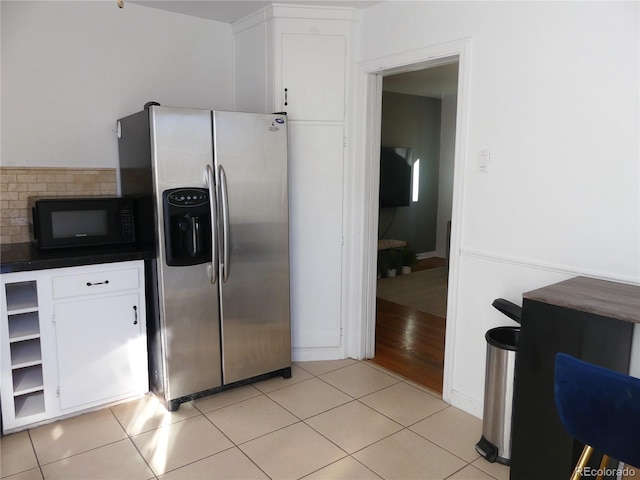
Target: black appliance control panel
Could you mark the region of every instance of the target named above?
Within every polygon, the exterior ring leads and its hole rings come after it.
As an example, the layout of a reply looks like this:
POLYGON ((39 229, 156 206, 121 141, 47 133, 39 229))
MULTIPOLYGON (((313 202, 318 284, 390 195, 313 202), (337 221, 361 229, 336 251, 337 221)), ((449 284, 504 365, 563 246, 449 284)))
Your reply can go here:
POLYGON ((166 197, 167 201, 170 205, 181 207, 191 207, 205 205, 209 203, 209 191, 202 189, 175 189, 168 192, 166 197))
POLYGON ((133 213, 132 209, 128 208, 123 208, 120 212, 120 222, 121 234, 124 236, 132 236, 134 230, 133 217, 133 213))
POLYGON ((163 191, 164 233, 166 261, 168 266, 185 266, 201 264, 212 261, 212 245, 210 203, 210 198, 208 190, 203 188, 176 188, 163 191))

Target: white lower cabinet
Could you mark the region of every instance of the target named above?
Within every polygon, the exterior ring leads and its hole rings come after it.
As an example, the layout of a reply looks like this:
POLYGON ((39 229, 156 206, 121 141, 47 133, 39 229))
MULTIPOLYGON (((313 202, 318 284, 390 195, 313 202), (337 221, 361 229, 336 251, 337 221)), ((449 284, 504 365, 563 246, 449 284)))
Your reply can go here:
POLYGON ((2 301, 0 359, 2 420, 5 433, 55 418, 139 395, 148 391, 148 379, 144 279, 144 261, 125 262, 2 274, 2 301))
POLYGON ((343 154, 343 135, 344 129, 342 125, 314 125, 298 122, 289 122, 289 135, 297 140, 290 143, 290 198, 302 201, 290 201, 291 315, 296 327, 292 332, 292 343, 297 349, 339 348, 341 343, 342 204, 343 154), (311 252, 322 252, 321 256, 311 252))
POLYGON ((138 294, 129 294, 55 304, 55 315, 57 358, 59 382, 60 405, 62 409, 74 408, 117 399, 127 395, 135 385, 140 385, 147 375, 141 356, 146 354, 146 341, 140 334, 140 322, 137 310, 140 303, 138 294))

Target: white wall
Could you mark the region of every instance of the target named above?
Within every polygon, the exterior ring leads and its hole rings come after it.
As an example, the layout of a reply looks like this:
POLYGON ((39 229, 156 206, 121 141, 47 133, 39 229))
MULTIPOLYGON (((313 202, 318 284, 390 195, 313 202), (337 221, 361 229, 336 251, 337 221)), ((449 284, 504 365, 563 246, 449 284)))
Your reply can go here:
POLYGON ((115 132, 116 119, 140 110, 146 102, 153 100, 165 105, 226 109, 232 109, 231 30, 229 25, 126 3, 123 9, 118 8, 115 1, 35 2, 2 0, 1 5, 1 57, 2 133, 1 162, 3 166, 116 167, 118 159, 115 132))
POLYGON ((501 296, 520 304, 522 292, 580 274, 631 283, 640 283, 640 170, 638 138, 639 124, 639 3, 633 2, 418 2, 393 1, 376 5, 363 12, 357 61, 365 62, 471 37, 470 93, 463 194, 459 259, 459 283, 455 298, 455 336, 450 393, 451 402, 478 416, 482 413, 485 346, 484 333, 490 327, 511 322, 490 306, 493 299, 501 296), (491 149, 491 170, 487 173, 478 173, 476 163, 477 151, 491 149))
MULTIPOLYGON (((419 195, 417 203, 411 199, 408 206, 395 208, 383 207, 379 209, 378 238, 396 239, 406 241, 411 249, 418 254, 435 252, 437 227, 437 217, 439 206, 439 170, 441 119, 441 99, 393 92, 383 92, 383 103, 381 129, 381 144, 384 146, 411 147, 411 164, 420 158, 419 195)), ((412 195, 414 175, 411 171, 409 187, 412 195)))

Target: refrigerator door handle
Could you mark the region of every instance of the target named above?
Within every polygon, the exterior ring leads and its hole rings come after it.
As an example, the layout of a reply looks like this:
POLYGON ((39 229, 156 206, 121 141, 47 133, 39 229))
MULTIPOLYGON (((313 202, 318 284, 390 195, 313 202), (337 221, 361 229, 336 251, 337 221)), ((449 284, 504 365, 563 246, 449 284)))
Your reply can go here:
POLYGON ((212 256, 212 264, 209 270, 209 275, 211 284, 216 284, 218 277, 218 260, 217 237, 217 215, 216 217, 217 205, 215 191, 214 174, 211 165, 206 165, 205 174, 205 182, 208 188, 210 201, 211 238, 212 244, 211 248, 212 256))
POLYGON ((228 196, 226 174, 222 164, 219 167, 219 175, 221 187, 221 200, 222 206, 223 228, 223 266, 222 279, 225 283, 228 279, 230 271, 230 261, 229 238, 229 213, 228 196))

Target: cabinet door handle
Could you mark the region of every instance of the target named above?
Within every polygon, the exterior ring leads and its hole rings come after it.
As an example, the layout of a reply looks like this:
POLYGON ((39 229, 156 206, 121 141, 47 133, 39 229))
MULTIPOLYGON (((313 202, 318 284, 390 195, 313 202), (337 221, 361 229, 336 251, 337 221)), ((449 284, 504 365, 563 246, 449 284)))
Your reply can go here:
POLYGON ((106 284, 109 284, 109 280, 106 280, 102 282, 97 282, 93 283, 91 282, 87 282, 86 285, 90 287, 91 286, 106 284))
POLYGON ((284 91, 284 105, 287 106, 288 104, 288 88, 285 88, 284 91))
POLYGON ((133 324, 136 325, 138 324, 138 319, 137 306, 133 306, 134 316, 134 320, 133 324))

